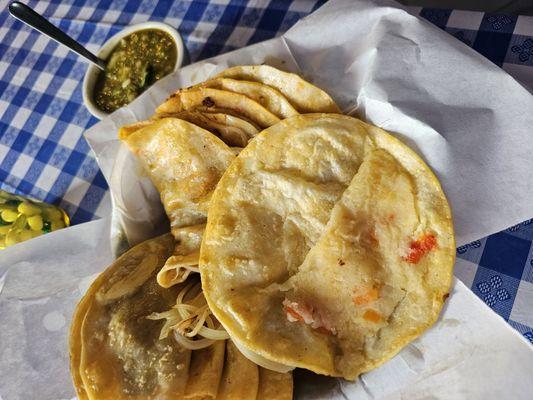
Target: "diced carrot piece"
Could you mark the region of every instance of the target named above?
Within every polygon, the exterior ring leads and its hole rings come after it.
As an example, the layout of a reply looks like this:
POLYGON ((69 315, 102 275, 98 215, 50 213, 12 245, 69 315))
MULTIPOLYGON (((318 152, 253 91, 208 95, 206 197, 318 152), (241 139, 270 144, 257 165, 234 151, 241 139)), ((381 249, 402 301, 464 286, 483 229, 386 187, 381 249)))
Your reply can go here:
POLYGON ((402 258, 409 263, 415 264, 419 262, 423 256, 436 247, 437 243, 436 238, 434 234, 424 234, 417 240, 411 242, 409 247, 409 251, 407 255, 402 258))
POLYGON ((377 323, 381 321, 381 314, 376 311, 372 309, 369 309, 363 314, 363 318, 368 321, 375 323, 377 323))
POLYGON ((356 292, 355 296, 353 297, 353 301, 356 306, 366 305, 367 304, 379 298, 379 291, 377 288, 373 287, 371 288, 365 288, 357 289, 356 292))

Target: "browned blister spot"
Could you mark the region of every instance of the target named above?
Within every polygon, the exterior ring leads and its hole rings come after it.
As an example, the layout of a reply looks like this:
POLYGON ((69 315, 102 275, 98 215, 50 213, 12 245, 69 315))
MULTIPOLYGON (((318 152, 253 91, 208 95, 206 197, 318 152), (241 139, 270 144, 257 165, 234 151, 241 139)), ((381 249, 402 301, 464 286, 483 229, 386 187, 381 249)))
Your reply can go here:
POLYGON ((209 97, 205 97, 202 101, 202 105, 209 108, 209 107, 213 107, 215 104, 215 103, 212 98, 208 96, 209 97))

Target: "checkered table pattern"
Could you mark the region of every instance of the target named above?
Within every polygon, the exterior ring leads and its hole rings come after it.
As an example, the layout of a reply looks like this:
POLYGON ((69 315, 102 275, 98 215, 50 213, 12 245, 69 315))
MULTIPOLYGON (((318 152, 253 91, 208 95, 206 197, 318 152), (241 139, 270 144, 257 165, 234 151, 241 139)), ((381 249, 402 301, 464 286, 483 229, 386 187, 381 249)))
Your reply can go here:
MULTIPOLYGON (((76 224, 109 214, 110 206, 107 185, 82 134, 89 127, 98 122, 83 106, 81 86, 86 64, 64 48, 13 19, 7 12, 8 1, 0 0, 0 188, 60 205, 66 209, 76 224)), ((324 0, 253 0, 149 1, 127 0, 62 0, 40 1, 30 0, 27 4, 93 51, 125 26, 150 20, 162 21, 179 29, 193 62, 277 36, 322 4, 324 0)), ((533 343, 533 219, 459 248, 456 274, 490 307, 533 343)), ((410 8, 410 12, 419 15, 448 32, 504 69, 533 92, 533 18, 460 11, 410 8)))

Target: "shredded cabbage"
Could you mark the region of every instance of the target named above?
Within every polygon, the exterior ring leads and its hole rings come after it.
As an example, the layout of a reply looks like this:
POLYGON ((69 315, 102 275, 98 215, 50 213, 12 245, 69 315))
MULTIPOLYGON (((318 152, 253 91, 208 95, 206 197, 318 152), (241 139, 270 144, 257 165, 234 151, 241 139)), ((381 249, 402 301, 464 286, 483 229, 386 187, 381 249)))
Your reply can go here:
POLYGON ((231 338, 233 342, 242 354, 248 359, 254 363, 264 368, 280 373, 286 373, 293 370, 294 367, 289 366, 273 361, 267 359, 256 353, 255 353, 248 349, 234 338, 231 338))

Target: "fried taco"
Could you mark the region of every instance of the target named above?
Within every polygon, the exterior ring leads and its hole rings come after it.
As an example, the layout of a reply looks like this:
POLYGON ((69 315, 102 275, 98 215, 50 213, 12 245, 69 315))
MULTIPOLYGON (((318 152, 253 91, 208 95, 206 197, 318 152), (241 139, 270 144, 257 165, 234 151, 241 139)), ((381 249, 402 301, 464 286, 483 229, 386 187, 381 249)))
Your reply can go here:
POLYGON ((308 369, 321 374, 354 379, 359 375, 382 364, 436 321, 451 284, 455 252, 453 229, 448 203, 437 179, 424 162, 410 149, 385 131, 350 117, 333 114, 308 114, 290 118, 260 133, 237 157, 223 175, 211 199, 207 225, 200 252, 200 269, 205 297, 213 313, 236 342, 250 351, 280 364, 308 369))
POLYGON ((267 65, 250 65, 248 66, 237 66, 229 68, 221 72, 214 78, 228 78, 246 81, 258 82, 271 87, 277 90, 284 95, 297 111, 301 113, 312 113, 317 112, 332 113, 336 113, 340 112, 339 108, 328 94, 319 88, 305 80, 297 74, 285 72, 267 65))
MULTIPOLYGON (((233 398, 238 393, 245 392, 251 395, 246 398, 254 399, 258 396, 260 384, 272 392, 272 378, 259 379, 261 368, 249 361, 237 351, 220 325, 211 315, 203 296, 197 274, 193 274, 181 283, 164 288, 157 284, 157 275, 167 258, 173 251, 176 243, 170 233, 135 246, 118 259, 96 279, 78 305, 71 326, 69 346, 71 362, 71 371, 78 398, 83 399, 202 399, 233 398), (254 375, 255 379, 252 383, 234 378, 254 375)), ((292 398, 292 374, 275 374, 276 381, 284 382, 279 398, 292 398)))

